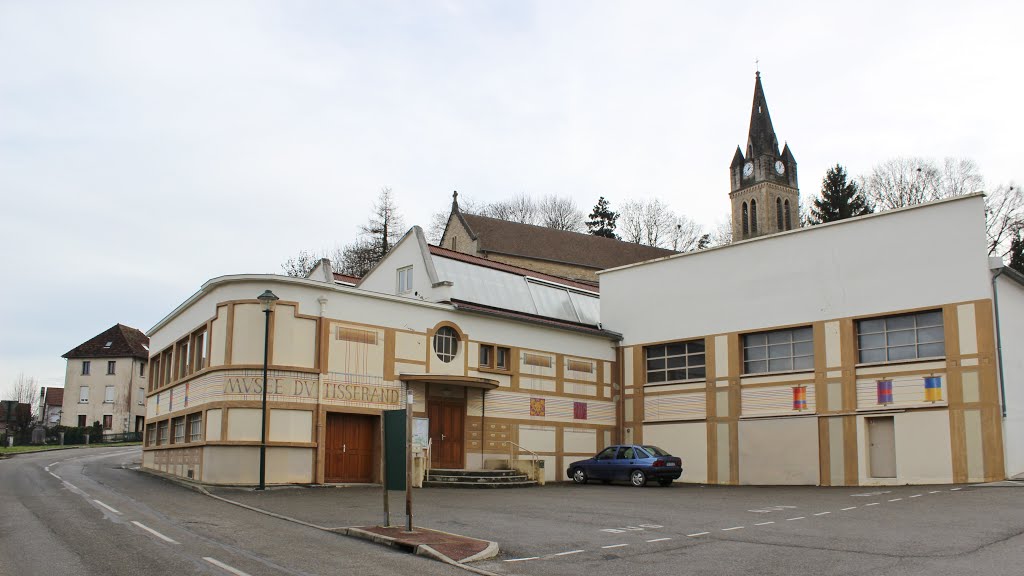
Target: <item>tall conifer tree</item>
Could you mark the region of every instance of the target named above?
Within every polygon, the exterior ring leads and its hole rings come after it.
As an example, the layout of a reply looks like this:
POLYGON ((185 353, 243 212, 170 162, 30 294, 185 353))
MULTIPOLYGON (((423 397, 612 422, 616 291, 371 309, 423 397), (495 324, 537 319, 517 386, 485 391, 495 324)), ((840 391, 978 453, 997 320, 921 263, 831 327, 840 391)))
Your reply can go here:
POLYGON ((1009 266, 1018 272, 1024 274, 1024 230, 1019 230, 1010 244, 1009 259, 1010 259, 1009 266))
POLYGON ((847 171, 839 164, 829 168, 822 182, 821 197, 813 199, 810 218, 812 224, 817 224, 831 222, 872 213, 873 209, 858 185, 855 181, 848 181, 847 171))
POLYGON ((589 215, 589 219, 586 223, 589 234, 608 238, 619 239, 618 235, 615 232, 616 224, 619 214, 611 210, 608 202, 602 195, 589 215))

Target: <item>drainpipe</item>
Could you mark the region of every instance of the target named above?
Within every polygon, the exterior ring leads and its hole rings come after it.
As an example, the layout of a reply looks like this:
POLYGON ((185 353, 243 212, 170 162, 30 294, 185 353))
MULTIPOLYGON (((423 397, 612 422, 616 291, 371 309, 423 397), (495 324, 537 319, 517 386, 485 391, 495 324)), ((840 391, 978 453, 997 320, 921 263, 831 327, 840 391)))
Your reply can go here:
POLYGON ((998 299, 997 279, 1003 272, 1005 268, 1000 266, 995 272, 992 278, 992 284, 994 307, 997 348, 997 358, 1000 396, 1002 417, 1005 419, 1007 414, 1006 406, 1004 377, 1002 351, 1002 343, 1000 325, 1000 319, 998 299))

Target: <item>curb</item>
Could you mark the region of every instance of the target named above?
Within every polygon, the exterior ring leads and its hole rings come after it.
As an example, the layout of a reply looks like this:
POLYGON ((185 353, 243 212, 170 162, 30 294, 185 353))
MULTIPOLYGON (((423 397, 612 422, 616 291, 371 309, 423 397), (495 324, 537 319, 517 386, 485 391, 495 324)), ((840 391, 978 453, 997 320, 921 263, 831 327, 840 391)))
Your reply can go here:
MULTIPOLYGON (((414 545, 405 544, 393 538, 352 527, 340 528, 330 528, 321 526, 228 499, 211 493, 199 484, 153 470, 144 469, 140 466, 136 471, 163 479, 211 498, 265 515, 319 530, 364 540, 391 547, 397 548, 484 576, 501 576, 495 573, 469 566, 465 563, 496 557, 500 551, 496 542, 477 539, 489 543, 484 550, 459 562, 439 552, 426 544, 414 545)), ((458 535, 438 530, 434 530, 445 534, 458 535)))

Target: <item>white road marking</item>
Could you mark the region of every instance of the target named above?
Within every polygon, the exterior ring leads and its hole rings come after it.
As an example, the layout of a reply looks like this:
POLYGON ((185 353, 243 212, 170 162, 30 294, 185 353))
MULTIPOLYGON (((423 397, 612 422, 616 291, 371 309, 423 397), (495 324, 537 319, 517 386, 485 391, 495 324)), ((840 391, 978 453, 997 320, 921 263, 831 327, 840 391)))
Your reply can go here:
POLYGON ((52 472, 49 472, 49 474, 55 478, 59 479, 57 480, 62 480, 62 478, 56 474, 52 472))
POLYGON ((841 511, 845 511, 852 510, 858 508, 855 506, 851 506, 853 507, 849 507, 841 509, 841 511))
POLYGON ((78 488, 72 484, 66 481, 63 481, 63 484, 69 488, 73 490, 78 490, 78 488))
POLYGON ((536 557, 526 557, 522 558, 508 559, 504 560, 504 562, 516 562, 534 560, 541 558, 538 556, 534 556, 536 557))
POLYGON ((910 496, 910 498, 917 498, 922 496, 922 494, 917 494, 910 496))
POLYGON ((894 499, 890 499, 887 501, 891 502, 894 502, 902 500, 902 498, 895 498, 894 499))
POLYGON ((937 491, 930 491, 927 493, 932 494, 936 494, 941 492, 939 491, 935 490, 937 491))
POLYGON ((814 516, 820 516, 827 515, 831 513, 830 511, 824 511, 826 512, 815 513, 814 516))
POLYGON ((708 532, 698 532, 700 533, 687 534, 688 537, 696 537, 706 535, 710 533, 708 532))
POLYGON ((730 531, 735 530, 742 529, 745 527, 743 526, 735 526, 737 527, 733 527, 721 529, 723 531, 730 531))
POLYGON ((957 487, 959 488, 953 488, 949 490, 951 491, 958 491, 962 489, 963 488, 957 487))
POLYGON ((637 526, 644 528, 655 529, 662 528, 665 527, 661 525, 647 524, 640 524, 637 526))
POLYGON ((242 571, 230 566, 211 557, 203 557, 204 560, 216 566, 237 576, 250 576, 250 575, 242 571))
POLYGON ((761 526, 773 524, 776 523, 773 521, 767 521, 769 522, 764 522, 753 524, 756 526, 761 526))
POLYGON ((665 538, 660 538, 648 540, 646 542, 650 543, 664 541, 670 540, 673 538, 667 537, 663 537, 665 538))
POLYGON ((602 546, 603 549, 615 548, 628 546, 630 544, 622 543, 624 544, 619 544, 602 546))
POLYGON ((563 556, 576 554, 584 552, 586 550, 579 549, 577 550, 569 551, 553 554, 553 556, 563 556))
POLYGON ((805 519, 804 515, 800 517, 796 517, 787 519, 787 521, 792 521, 805 519))
POLYGON ((139 527, 156 536, 161 539, 170 543, 178 544, 178 542, 148 527, 137 521, 132 521, 132 525, 133 524, 139 527))
POLYGON ((871 503, 864 505, 867 506, 876 506, 880 504, 877 502, 873 502, 875 503, 871 503))
POLYGON ((94 499, 94 503, 95 502, 101 506, 114 513, 119 515, 123 514, 121 512, 106 504, 98 500, 94 499))
POLYGON ((44 467, 44 470, 48 472, 50 471, 50 467, 49 466, 45 466, 47 467, 44 467))
POLYGON ((55 463, 51 463, 48 467, 56 466, 57 465, 61 463, 59 462, 53 462, 55 463))

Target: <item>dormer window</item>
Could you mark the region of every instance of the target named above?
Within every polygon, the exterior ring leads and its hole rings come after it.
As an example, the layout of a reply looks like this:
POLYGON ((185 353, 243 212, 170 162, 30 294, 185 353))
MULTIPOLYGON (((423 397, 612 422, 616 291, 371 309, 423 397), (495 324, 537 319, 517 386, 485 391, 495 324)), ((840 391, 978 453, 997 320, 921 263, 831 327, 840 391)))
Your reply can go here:
POLYGON ((413 281, 413 267, 411 266, 398 269, 397 274, 397 293, 400 294, 406 293, 412 291, 413 281))
POLYGON ((112 345, 112 341, 109 341, 105 343, 104 348, 107 349, 111 347, 112 345))

